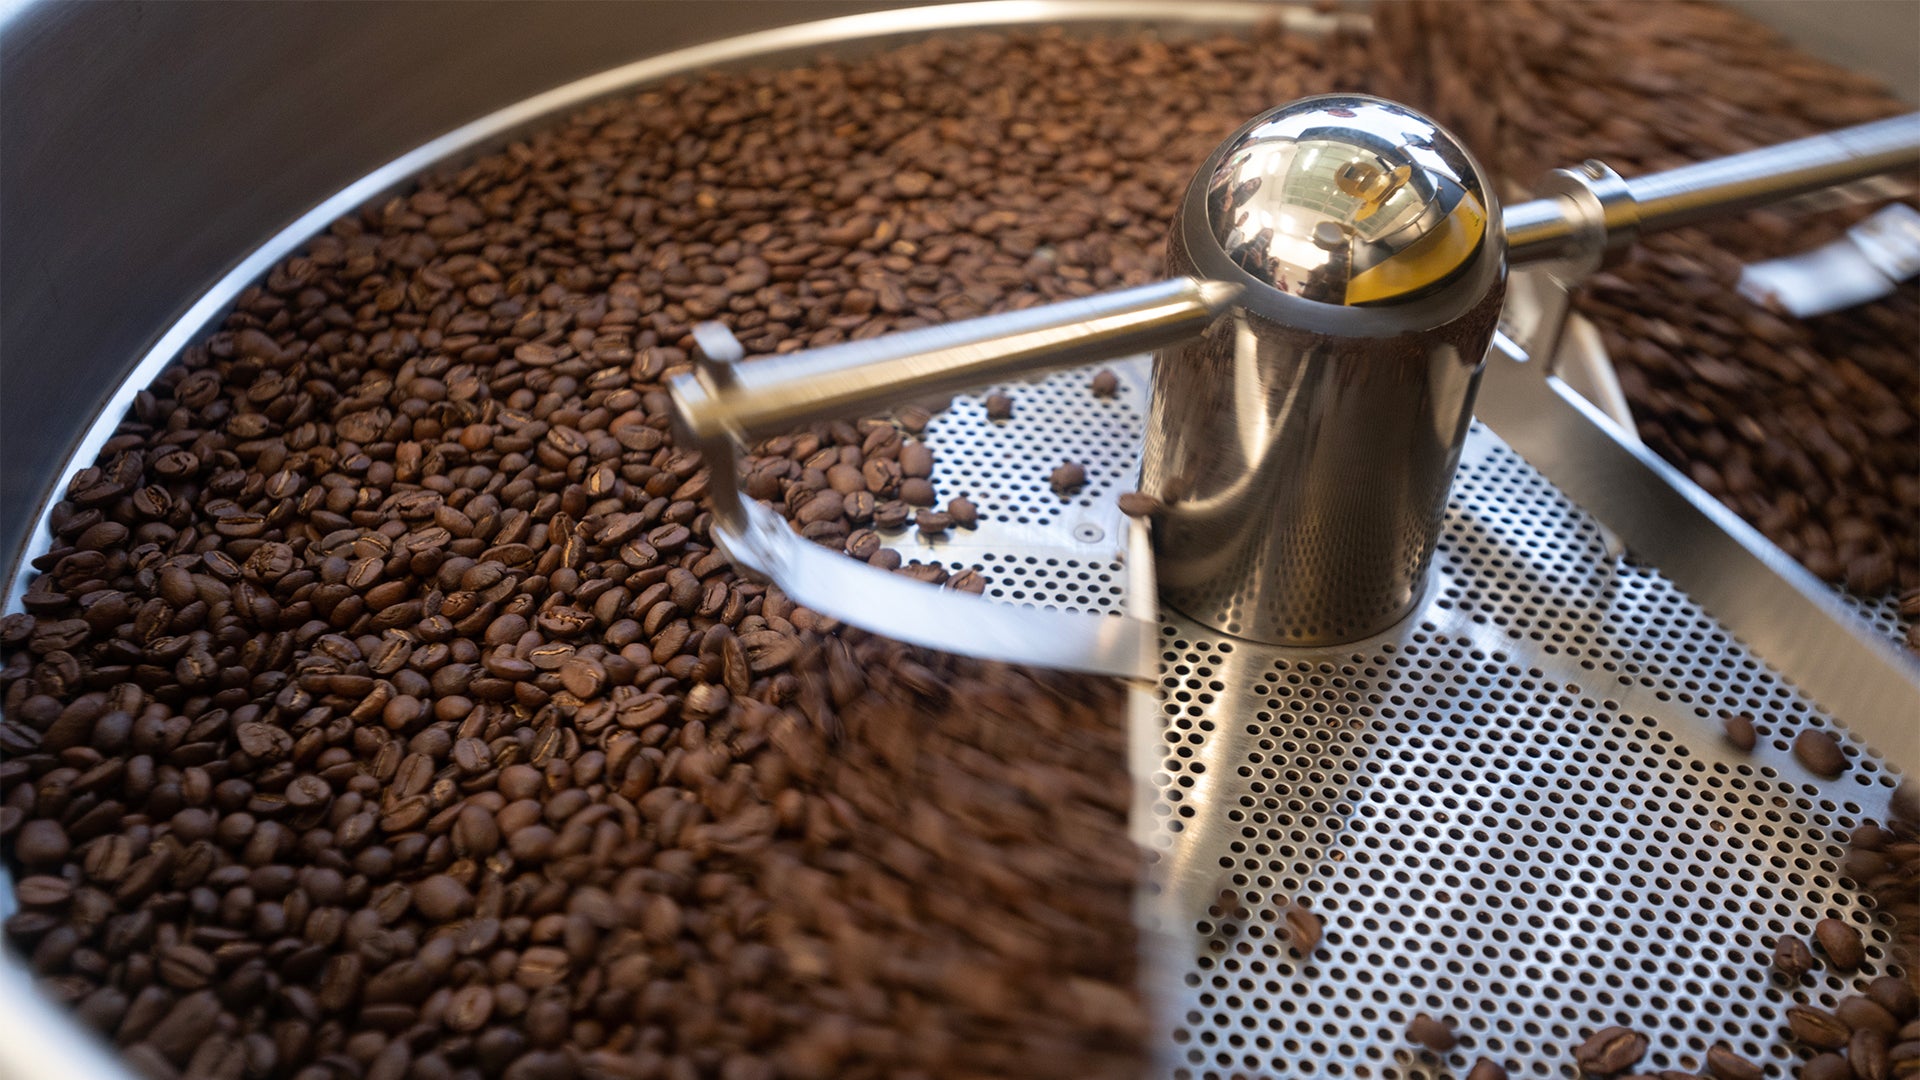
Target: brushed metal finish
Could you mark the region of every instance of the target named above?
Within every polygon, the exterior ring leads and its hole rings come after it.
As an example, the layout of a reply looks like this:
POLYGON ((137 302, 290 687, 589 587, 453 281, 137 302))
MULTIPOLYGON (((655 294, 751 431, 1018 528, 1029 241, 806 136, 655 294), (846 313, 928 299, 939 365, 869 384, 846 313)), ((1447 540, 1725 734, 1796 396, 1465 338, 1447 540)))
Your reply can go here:
MULTIPOLYGON (((1261 190, 1221 199, 1221 183, 1240 190, 1265 169, 1228 164, 1250 152, 1286 150, 1273 164, 1278 175, 1292 168, 1292 144, 1259 135, 1272 119, 1264 115, 1240 129, 1201 168, 1178 212, 1169 246, 1170 270, 1246 285, 1239 306, 1199 339, 1158 353, 1140 488, 1163 504, 1155 519, 1155 555, 1162 600, 1203 624, 1240 638, 1292 645, 1327 644, 1374 634, 1408 614, 1424 587, 1447 492, 1472 409, 1484 351, 1498 316, 1505 283, 1501 235, 1491 229, 1443 284, 1361 307, 1319 302, 1283 290, 1263 275, 1294 272, 1262 257, 1251 274, 1230 247, 1244 234, 1257 242, 1265 229, 1239 223, 1238 206, 1260 207, 1261 190), (1223 248, 1222 222, 1232 222, 1223 248)), ((1429 121, 1413 127, 1423 155, 1451 164, 1464 192, 1480 192, 1488 220, 1500 210, 1476 163, 1447 133, 1429 121)), ((1373 99, 1316 98, 1282 108, 1325 111, 1335 123, 1373 99)), ((1334 213, 1358 214, 1359 199, 1322 195, 1334 213)), ((1378 150, 1377 134, 1353 134, 1355 146, 1378 150)), ((1313 202, 1299 183, 1278 186, 1313 202)))

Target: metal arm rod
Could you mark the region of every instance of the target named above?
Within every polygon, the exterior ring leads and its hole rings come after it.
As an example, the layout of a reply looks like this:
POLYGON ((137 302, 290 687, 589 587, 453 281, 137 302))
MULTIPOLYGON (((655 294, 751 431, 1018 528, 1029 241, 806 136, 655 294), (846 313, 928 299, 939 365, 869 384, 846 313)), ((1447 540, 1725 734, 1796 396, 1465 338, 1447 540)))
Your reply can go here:
MULTIPOLYGON (((1640 233, 1676 228, 1920 164, 1920 113, 1914 113, 1639 177, 1626 182, 1640 233)), ((1510 263, 1517 264, 1568 254, 1577 232, 1576 220, 1560 197, 1550 197, 1509 206, 1503 217, 1510 263)))
POLYGON ((680 423, 697 439, 727 436, 750 440, 811 422, 857 415, 895 405, 905 390, 915 396, 934 396, 1021 375, 1152 350, 1198 334, 1240 294, 1237 285, 1181 277, 1110 293, 733 365, 708 357, 692 372, 674 377, 668 385, 680 423))

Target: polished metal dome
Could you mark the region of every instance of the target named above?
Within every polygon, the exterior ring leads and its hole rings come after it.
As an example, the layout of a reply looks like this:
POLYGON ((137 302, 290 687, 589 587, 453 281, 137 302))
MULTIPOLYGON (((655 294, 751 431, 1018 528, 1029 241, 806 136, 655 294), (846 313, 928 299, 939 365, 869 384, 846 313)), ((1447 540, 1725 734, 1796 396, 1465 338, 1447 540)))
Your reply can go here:
POLYGON ((1482 173, 1463 147, 1434 121, 1404 106, 1362 95, 1324 95, 1295 101, 1255 119, 1227 148, 1207 184, 1208 227, 1229 259, 1254 277, 1285 293, 1332 305, 1385 305, 1427 294, 1465 268, 1489 237, 1489 202, 1482 173))

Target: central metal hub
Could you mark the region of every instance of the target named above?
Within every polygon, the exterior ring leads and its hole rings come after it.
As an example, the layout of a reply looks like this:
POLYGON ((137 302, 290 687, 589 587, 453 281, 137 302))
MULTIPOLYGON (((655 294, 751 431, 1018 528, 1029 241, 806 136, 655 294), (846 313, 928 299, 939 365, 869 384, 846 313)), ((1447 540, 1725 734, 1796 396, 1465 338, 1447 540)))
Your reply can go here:
POLYGON ((1161 502, 1154 544, 1163 599, 1196 621, 1234 636, 1276 644, 1325 645, 1373 635, 1405 617, 1421 596, 1488 345, 1504 297, 1504 242, 1490 222, 1499 211, 1482 172, 1458 141, 1431 120, 1393 103, 1352 94, 1304 99, 1255 118, 1219 148, 1198 173, 1176 219, 1168 257, 1173 272, 1242 285, 1240 304, 1206 333, 1158 352, 1141 488, 1161 502))

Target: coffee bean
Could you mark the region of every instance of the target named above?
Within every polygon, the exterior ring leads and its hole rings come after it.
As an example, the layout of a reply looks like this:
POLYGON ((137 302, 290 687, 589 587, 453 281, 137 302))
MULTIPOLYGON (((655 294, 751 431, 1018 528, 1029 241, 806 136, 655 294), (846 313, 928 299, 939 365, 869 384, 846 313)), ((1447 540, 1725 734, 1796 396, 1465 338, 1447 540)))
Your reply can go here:
POLYGON ((1809 771, 1828 779, 1837 777, 1846 771, 1847 765, 1846 758, 1837 740, 1830 733, 1816 729, 1805 729, 1797 736, 1793 745, 1794 754, 1809 771))
POLYGON ((1905 825, 1911 830, 1920 829, 1920 779, 1909 775, 1896 788, 1890 799, 1889 810, 1894 822, 1905 825))
POLYGON ((1742 752, 1751 752, 1757 744, 1757 735, 1751 718, 1741 714, 1727 714, 1723 721, 1724 731, 1727 742, 1736 749, 1742 752))
POLYGON ((1324 935, 1324 923, 1320 916, 1295 904, 1289 904, 1284 913, 1288 943, 1293 950, 1302 957, 1312 956, 1324 935))
POLYGON ((967 529, 976 528, 978 521, 978 511, 974 503, 964 497, 955 497, 949 501, 946 512, 956 526, 967 529))
POLYGON ((1090 384, 1090 389, 1093 395, 1098 398, 1111 398, 1115 396, 1119 388, 1119 379, 1116 373, 1108 369, 1102 368, 1093 377, 1090 384))
POLYGON ((333 793, 330 785, 321 777, 309 774, 297 777, 289 782, 284 797, 287 805, 297 810, 309 810, 325 806, 332 797, 333 793))
POLYGON ((1813 1006, 1797 1005, 1789 1008, 1786 1012, 1788 1028, 1793 1037, 1803 1043, 1821 1049, 1836 1050, 1847 1046, 1851 1033, 1833 1014, 1813 1006))
POLYGON ((493 1012, 495 996, 491 988, 480 985, 470 985, 454 992, 443 1014, 443 1023, 452 1031, 466 1033, 477 1031, 485 1027, 493 1012))
POLYGON ((985 414, 991 420, 1006 420, 1012 418, 1014 411, 1014 401, 1010 396, 996 393, 988 396, 985 400, 985 414))
POLYGON ((1903 1023, 1913 1020, 1920 1007, 1920 997, 1916 997, 1916 992, 1897 976, 1883 975, 1870 981, 1866 988, 1866 995, 1884 1009, 1897 1021, 1903 1023))
POLYGON ((1708 1073, 1719 1080, 1760 1080, 1765 1075, 1762 1067, 1736 1053, 1726 1042, 1720 1041, 1709 1048, 1706 1057, 1706 1068, 1708 1073))
POLYGON ((216 972, 216 963, 212 955, 191 945, 179 944, 160 949, 156 954, 158 975, 163 982, 176 988, 189 991, 201 989, 207 986, 216 972))
POLYGON ((556 985, 566 977, 570 966, 570 958, 562 949, 543 946, 526 950, 522 953, 514 970, 514 979, 520 986, 533 989, 556 985))
POLYGON ((1051 473, 1049 481, 1056 494, 1065 495, 1077 490, 1085 484, 1087 478, 1084 466, 1070 461, 1057 466, 1051 473))
POLYGON ((918 405, 909 405, 899 410, 898 414, 900 425, 908 431, 917 434, 924 431, 932 419, 932 412, 926 408, 918 405))
POLYGON ((21 905, 28 908, 59 907, 66 905, 72 898, 74 886, 65 879, 48 875, 34 875, 19 880, 15 886, 15 894, 21 905))
POLYGON ((48 868, 57 866, 66 859, 71 849, 71 844, 65 831, 58 822, 43 818, 28 821, 15 833, 13 845, 14 857, 24 866, 31 868, 48 868))
POLYGON ((1833 1053, 1824 1053, 1815 1056, 1802 1065, 1798 1073, 1799 1080, 1855 1080, 1851 1065, 1843 1056, 1833 1053))
POLYGON ((1467 1074, 1466 1080, 1508 1080, 1509 1073, 1504 1066, 1482 1057, 1476 1061, 1467 1074))
MULTIPOLYGON (((908 505, 919 507, 931 507, 936 501, 934 486, 927 480, 922 478, 909 478, 900 483, 901 500, 908 505)), ((882 521, 882 511, 877 509, 875 514, 876 524, 882 521)), ((903 507, 901 513, 903 519, 905 511, 903 507)), ((894 521, 895 527, 900 522, 894 521)))
POLYGON ((1411 1041, 1437 1054, 1445 1054, 1456 1046, 1458 1041, 1451 1024, 1434 1018, 1425 1013, 1417 1013, 1408 1024, 1407 1035, 1411 1041))
POLYGON ((1856 1031, 1870 1029, 1891 1036, 1897 1033, 1900 1023, 1892 1013, 1867 996, 1853 996, 1841 1000, 1834 1008, 1835 1016, 1850 1029, 1856 1031))
POLYGON ((1908 1039, 1897 1044, 1888 1052, 1888 1067, 1890 1076, 1897 1078, 1905 1078, 1920 1075, 1920 1039, 1908 1039))
POLYGON ((1772 965, 1775 970, 1790 980, 1798 980, 1814 968, 1814 959, 1810 949, 1804 940, 1794 935, 1782 935, 1776 943, 1773 955, 1772 965))
POLYGON ((1583 1071, 1593 1076, 1609 1076, 1626 1071, 1644 1056, 1649 1045, 1646 1036, 1627 1028, 1615 1026, 1596 1031, 1584 1040, 1575 1050, 1575 1060, 1583 1071))
POLYGON ((467 915, 473 910, 474 900, 467 888, 454 878, 442 874, 429 877, 415 884, 412 889, 412 902, 427 919, 439 923, 452 922, 467 915))
POLYGON ((1841 971, 1854 971, 1865 962, 1864 942, 1859 931, 1849 923, 1835 918, 1824 918, 1815 925, 1814 938, 1834 968, 1841 971))
POLYGON ((1139 492, 1127 492, 1120 495, 1116 500, 1123 513, 1131 517, 1148 517, 1160 509, 1158 500, 1139 492))
POLYGON ((1888 1035, 1885 1031, 1874 1028, 1862 1027, 1855 1030, 1848 1042, 1846 1057, 1858 1080, 1887 1080, 1891 1072, 1889 1057, 1890 1044, 1888 1035))
POLYGON ((923 443, 916 442, 901 447, 899 454, 899 463, 904 477, 924 479, 931 476, 933 468, 933 455, 929 447, 923 443))

